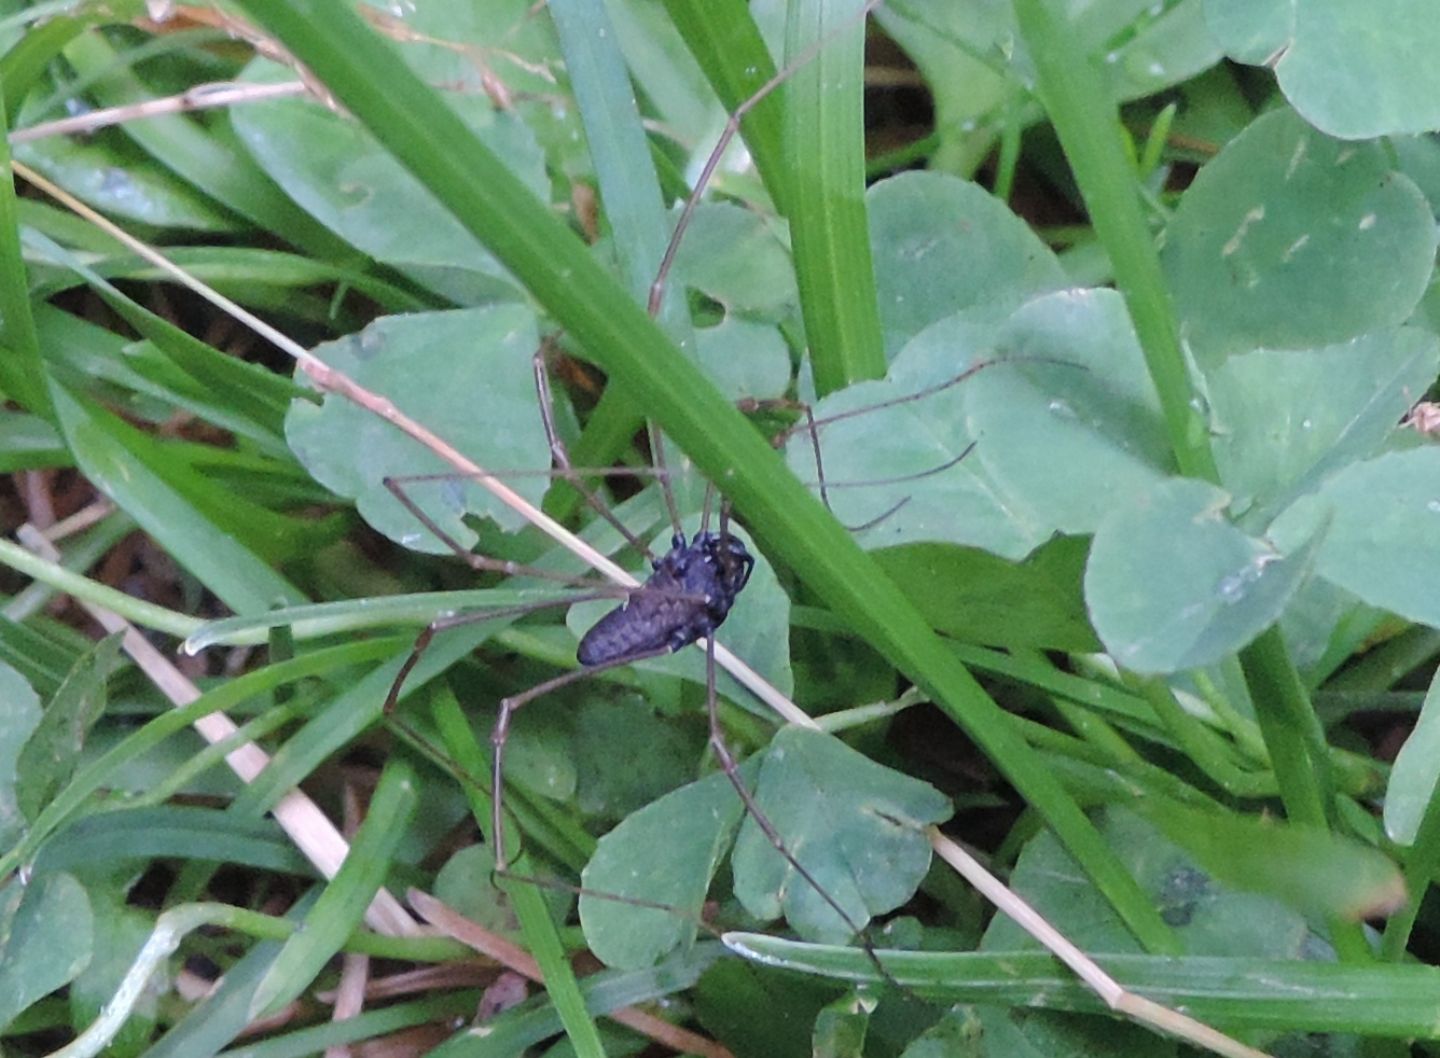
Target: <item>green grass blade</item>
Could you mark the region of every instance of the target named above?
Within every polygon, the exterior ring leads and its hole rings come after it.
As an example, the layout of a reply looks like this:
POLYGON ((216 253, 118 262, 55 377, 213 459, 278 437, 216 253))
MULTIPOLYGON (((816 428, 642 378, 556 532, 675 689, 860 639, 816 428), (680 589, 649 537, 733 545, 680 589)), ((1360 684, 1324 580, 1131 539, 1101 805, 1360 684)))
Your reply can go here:
MULTIPOLYGON (((1440 969, 1420 964, 1360 967, 1329 962, 1253 958, 1193 957, 1170 959, 1131 955, 1107 955, 1097 961, 1124 988, 1228 1031, 1255 1030, 1351 1033, 1397 1038, 1435 1038, 1434 996, 1440 985, 1440 969)), ((880 951, 879 958, 898 982, 924 995, 954 1003, 984 1003, 1090 1013, 1107 1013, 1104 1001, 1053 958, 1037 952, 937 953, 880 951)), ((724 937, 731 948, 770 965, 852 982, 883 983, 862 950, 804 944, 764 935, 735 933, 724 937)))
POLYGON ((6 125, 13 125, 25 96, 67 43, 86 28, 89 20, 66 16, 50 18, 30 28, 0 59, 0 88, 5 99, 4 112, 6 125))
POLYGON ((230 429, 277 455, 290 456, 282 441, 284 416, 290 402, 304 394, 294 383, 258 366, 226 355, 137 304, 63 248, 32 232, 29 241, 40 244, 45 254, 65 264, 92 286, 92 290, 141 334, 153 341, 188 378, 191 399, 203 413, 213 404, 222 413, 208 416, 217 424, 230 429))
MULTIPOLYGON (((0 345, 0 386, 6 395, 34 414, 53 421, 54 413, 44 382, 39 341, 32 312, 27 282, 28 271, 22 259, 17 201, 13 179, 9 178, 11 157, 8 142, 8 123, 0 123, 0 168, 7 176, 0 184, 0 345)), ((0 96, 0 113, 6 101, 0 96)))
MULTIPOLYGON (((774 64, 747 6, 740 0, 665 0, 666 10, 727 111, 733 114, 776 75, 774 64)), ((784 87, 779 88, 754 104, 740 120, 740 132, 772 199, 787 213, 785 188, 788 174, 784 141, 783 112, 784 87)))
POLYGON ((465 989, 367 1010, 345 1019, 333 1020, 271 1036, 263 1041, 225 1049, 225 1058, 305 1058, 325 1052, 327 1048, 341 1048, 370 1041, 377 1047, 389 1045, 384 1039, 409 1029, 440 1023, 454 1024, 472 1017, 481 997, 479 990, 465 989))
MULTIPOLYGON (((216 645, 255 645, 267 642, 271 629, 286 627, 300 640, 382 626, 407 625, 418 627, 430 623, 439 613, 482 608, 509 609, 558 600, 554 592, 502 589, 476 589, 456 591, 383 596, 274 609, 258 615, 228 618, 192 627, 182 648, 191 655, 216 645)), ((3 541, 0 541, 0 561, 4 558, 3 541)))
POLYGON ((135 598, 66 568, 63 564, 50 561, 6 539, 0 539, 0 563, 78 599, 104 607, 141 626, 177 636, 192 634, 203 625, 199 620, 135 598))
MULTIPOLYGON (((1037 85, 1088 207, 1093 225, 1112 262, 1117 287, 1124 295, 1162 406, 1172 448, 1183 474, 1219 482, 1201 395, 1194 388, 1180 345, 1178 325, 1153 238, 1144 219, 1137 180, 1115 104, 1092 57, 1075 45, 1073 32, 1044 0, 1015 0, 1016 17, 1036 67, 1037 85)), ((1278 629, 1270 629, 1241 655, 1287 812, 1296 820, 1324 826, 1334 803, 1322 733, 1278 629)), ((1357 957, 1365 950, 1353 928, 1336 923, 1338 943, 1357 957)))
POLYGON ((886 364, 881 332, 865 200, 865 163, 863 118, 864 20, 857 17, 857 0, 800 0, 790 5, 786 48, 790 57, 804 62, 787 84, 787 145, 791 180, 797 191, 790 201, 789 219, 797 278, 816 385, 822 395, 860 380, 884 377, 886 364))
MULTIPOLYGON (((239 814, 262 815, 292 788, 305 780, 316 768, 341 750, 380 718, 384 700, 408 652, 404 648, 394 652, 390 661, 343 688, 274 754, 269 765, 233 803, 231 810, 239 814)), ((488 639, 504 621, 488 621, 451 629, 436 636, 402 689, 402 703, 416 690, 488 639)))
POLYGON ((1036 67, 1037 86, 1087 205, 1094 228, 1110 257, 1117 287, 1126 299, 1153 381, 1160 396, 1171 444, 1183 473, 1213 482, 1219 481, 1202 404, 1194 391, 1180 346, 1178 325, 1152 236, 1142 211, 1137 177, 1127 150, 1119 114, 1095 61, 1076 43, 1074 31, 1056 15, 1047 0, 1015 0, 1016 17, 1036 67))
MULTIPOLYGON (((670 235, 648 143, 616 32, 604 5, 572 0, 558 0, 550 9, 594 164, 606 223, 626 286, 638 304, 646 304, 670 235)), ((578 466, 607 466, 617 458, 644 421, 637 403, 627 398, 622 387, 605 394, 603 411, 593 417, 576 448, 578 466)), ((660 315, 668 332, 679 342, 694 342, 682 294, 666 296, 660 315)), ((559 482, 551 489, 550 511, 564 514, 573 511, 582 494, 567 482, 559 482)))
MULTIPOLYGON (((481 832, 490 840, 489 758, 480 748, 453 694, 448 687, 441 687, 435 693, 431 710, 446 755, 441 757, 434 746, 416 744, 417 749, 432 756, 438 765, 454 772, 464 788, 473 813, 481 822, 481 832)), ((514 819, 519 829, 532 846, 543 851, 543 858, 578 873, 594 853, 597 842, 574 818, 542 797, 531 797, 522 789, 511 789, 506 800, 506 816, 514 819)), ((523 848, 525 844, 515 832, 506 831, 506 849, 523 848)))
POLYGON ((339 951, 348 936, 362 924, 366 910, 386 877, 397 849, 417 808, 419 796, 414 769, 404 760, 392 759, 385 766, 365 817, 336 876, 328 884, 305 919, 304 926, 290 938, 251 999, 251 1011, 257 1015, 274 1011, 301 993, 324 968, 329 959, 339 951))
POLYGON ((297 604, 304 596, 246 546, 200 511, 177 483, 178 479, 197 489, 214 491, 214 486, 166 457, 155 443, 117 417, 55 384, 51 387, 64 432, 78 465, 153 537, 233 609, 242 612, 261 612, 278 601, 297 604))
POLYGON ((51 424, 38 416, 18 411, 0 411, 0 473, 11 473, 21 470, 42 469, 72 465, 68 452, 51 424))
MULTIPOLYGON (((578 982, 564 950, 549 909, 538 887, 530 883, 513 879, 505 879, 500 882, 518 918, 527 949, 535 959, 551 1001, 579 1058, 604 1058, 605 1051, 596 1025, 588 1010, 578 982)), ((489 765, 453 696, 445 695, 436 700, 436 718, 444 733, 447 747, 461 767, 472 773, 487 774, 489 765)), ((491 801, 472 784, 467 784, 466 792, 477 822, 494 850, 495 835, 491 833, 491 801)), ((514 861, 515 872, 523 876, 531 874, 533 867, 528 857, 523 854, 514 861)), ((514 850, 513 841, 506 846, 514 850)))
MULTIPOLYGON (((693 986, 703 972, 724 955, 719 944, 705 943, 648 970, 624 972, 604 972, 588 976, 580 985, 588 1009, 593 1013, 601 1013, 658 999, 693 986)), ((509 1011, 489 1024, 485 1034, 464 1033, 431 1052, 430 1058, 508 1058, 556 1034, 561 1027, 557 1013, 550 1004, 532 1000, 509 1011)))
POLYGON ((90 796, 110 783, 117 772, 196 720, 215 711, 229 709, 253 697, 261 696, 289 683, 343 667, 371 662, 394 652, 396 641, 382 639, 317 650, 292 660, 254 670, 209 691, 188 706, 161 714, 136 731, 79 770, 68 785, 41 811, 22 841, 0 857, 0 877, 35 855, 44 841, 83 809, 90 796))
MULTIPOLYGON (((549 7, 584 127, 599 186, 601 200, 621 272, 636 302, 644 305, 669 237, 659 184, 653 166, 648 163, 650 152, 623 57, 616 43, 618 37, 603 6, 571 0, 560 0, 549 7)), ((674 322, 684 322, 683 331, 690 329, 678 312, 674 322)))
POLYGON ((239 819, 216 809, 168 805, 98 813, 79 820, 53 836, 41 849, 34 866, 37 872, 82 869, 88 865, 151 857, 205 862, 216 861, 290 874, 313 875, 313 869, 276 826, 268 821, 239 819))
MULTIPOLYGON (((323 258, 355 260, 355 253, 304 211, 267 178, 244 152, 182 115, 161 115, 123 124, 124 133, 162 165, 216 201, 260 226, 323 258)), ((65 58, 82 77, 95 77, 91 90, 103 107, 129 105, 150 100, 155 96, 100 33, 92 30, 75 37, 64 49, 65 58)))

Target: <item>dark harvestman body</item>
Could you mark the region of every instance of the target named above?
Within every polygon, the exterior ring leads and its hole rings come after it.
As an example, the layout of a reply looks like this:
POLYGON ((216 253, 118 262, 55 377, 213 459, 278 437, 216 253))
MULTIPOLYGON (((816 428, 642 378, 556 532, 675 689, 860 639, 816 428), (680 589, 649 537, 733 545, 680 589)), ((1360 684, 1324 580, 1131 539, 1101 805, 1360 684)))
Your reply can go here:
POLYGON ((652 576, 621 606, 607 614, 583 636, 577 651, 577 660, 586 667, 594 667, 662 649, 673 652, 712 634, 725 620, 735 600, 748 581, 755 561, 741 541, 727 533, 716 534, 701 530, 688 544, 682 532, 673 537, 670 551, 654 561, 652 576))
MULTIPOLYGON (((725 620, 756 563, 742 542, 723 529, 719 534, 702 529, 688 543, 683 533, 675 533, 670 551, 653 561, 653 573, 643 584, 628 593, 623 603, 600 619, 581 639, 576 655, 581 667, 502 700, 492 735, 492 818, 497 870, 506 869, 501 802, 503 750, 512 717, 524 705, 555 690, 610 669, 678 651, 705 637, 713 670, 713 633, 725 620)), ((713 721, 711 740, 728 772, 734 765, 713 721)))

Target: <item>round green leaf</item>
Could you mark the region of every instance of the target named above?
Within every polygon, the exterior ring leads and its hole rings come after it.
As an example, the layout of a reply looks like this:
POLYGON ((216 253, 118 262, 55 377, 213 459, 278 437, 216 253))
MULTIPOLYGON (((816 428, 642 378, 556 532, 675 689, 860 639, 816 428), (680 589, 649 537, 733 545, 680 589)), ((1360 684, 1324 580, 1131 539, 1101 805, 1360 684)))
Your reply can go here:
POLYGON ((1067 281, 1056 257, 1022 220, 977 185, 935 172, 911 172, 882 181, 868 190, 867 199, 879 307, 887 354, 892 356, 910 339, 931 324, 972 306, 986 306, 993 314, 1007 311, 1032 295, 1065 287, 1067 281))
MULTIPOLYGON (((1263 956, 1274 958, 1298 958, 1310 937, 1304 917, 1273 897, 1238 891, 1215 880, 1180 843, 1128 809, 1108 808, 1096 820, 1101 833, 1182 940, 1188 955, 1263 956)), ((1111 906, 1077 868, 1054 834, 1046 829, 1025 845, 1010 878, 1011 887, 1073 942, 1088 952, 1124 953, 1137 951, 1136 943, 1111 906)), ((980 949, 993 952, 1033 950, 1039 944, 1006 916, 996 916, 987 929, 980 949)))
POLYGON ((1297 7, 1288 0, 1204 0, 1206 24, 1210 32, 1230 57, 1240 62, 1261 64, 1280 53, 1292 39, 1297 7))
POLYGON ((586 695, 574 712, 573 758, 577 774, 576 797, 579 808, 589 819, 615 822, 691 779, 695 764, 704 755, 705 725, 690 722, 689 715, 680 722, 660 714, 637 692, 615 696, 586 695), (626 760, 638 746, 646 747, 647 767, 640 768, 617 767, 617 763, 626 760))
POLYGON ((1092 622, 1109 652, 1121 666, 1136 672, 1167 673, 1208 665, 1244 646, 1279 617, 1307 570, 1306 553, 1286 556, 1235 528, 1226 517, 1227 494, 1202 481, 1176 478, 1156 486, 1142 502, 1117 510, 1096 532, 1084 581, 1092 622))
POLYGON ((966 1005, 956 1004, 946 1011, 940 1020, 913 1040, 902 1053, 901 1058, 979 1058, 984 1053, 981 1047, 974 1009, 966 1005))
MULTIPOLYGON (((357 122, 304 96, 266 100, 235 110, 232 117, 237 134, 258 165, 305 210, 347 242, 374 259, 410 269, 430 285, 462 302, 516 295, 502 268, 468 231, 357 122)), ((529 128, 514 114, 496 112, 477 83, 472 91, 446 93, 446 99, 476 135, 539 197, 550 193, 542 155, 529 128)), ((436 47, 418 55, 410 48, 402 50, 433 83, 470 83, 479 73, 472 67, 467 74, 455 69, 456 55, 436 47)), ((292 70, 258 58, 243 73, 244 80, 262 84, 294 78, 292 70)))
POLYGON ((1294 5, 1294 37, 1274 68, 1280 87, 1292 105, 1316 127, 1338 137, 1353 139, 1430 131, 1440 127, 1440 68, 1433 60, 1440 47, 1440 21, 1430 0, 1310 0, 1294 5))
POLYGON ((1087 551, 1087 540, 1066 536, 1043 546, 1024 561, 1016 564, 976 549, 934 544, 915 544, 881 550, 874 556, 884 570, 906 593, 933 628, 961 641, 1003 646, 1090 652, 1100 649, 1089 623, 1080 587, 1087 551))
POLYGON ((1254 65, 1273 65, 1281 89, 1292 106, 1316 128, 1345 140, 1428 131, 1440 127, 1440 77, 1430 59, 1440 42, 1440 29, 1428 0, 1381 0, 1377 4, 1355 0, 1318 0, 1299 4, 1283 0, 1205 0, 1206 25, 1231 58, 1254 65))
MULTIPOLYGON (((1122 299, 1111 290, 1059 292, 1035 299, 998 323, 960 314, 929 327, 905 347, 885 381, 856 385, 823 400, 816 409, 830 504, 843 524, 863 528, 858 537, 868 549, 924 541, 971 545, 1017 561, 1057 533, 1088 534, 1115 505, 1146 491, 1171 461, 1157 405, 1122 299), (935 473, 973 446, 958 464, 935 473)), ((797 475, 813 482, 817 476, 810 435, 801 429, 789 440, 788 458, 797 475)))
MULTIPOLYGON (((534 795, 565 803, 572 803, 578 787, 578 774, 573 741, 574 697, 563 694, 555 696, 545 696, 533 703, 517 718, 508 733, 503 760, 506 783, 523 789, 534 795)), ((487 738, 493 730, 495 714, 492 699, 470 713, 476 722, 477 732, 487 738)))
POLYGON ((1078 6, 1090 17, 1079 19, 1080 31, 1096 41, 1095 52, 1118 38, 1123 42, 1103 55, 1117 101, 1137 99, 1181 83, 1210 68, 1222 57, 1220 46, 1206 30, 1203 4, 1193 0, 1186 3, 1160 5, 1133 3, 1091 4, 1078 6))
MULTIPOLYGON (((520 927, 508 893, 496 883, 493 847, 476 843, 456 851, 436 873, 431 894, 460 914, 485 928, 514 940, 520 940, 520 927)), ((568 914, 572 900, 570 893, 558 888, 541 888, 542 899, 561 920, 568 914)))
POLYGON ((731 314, 714 326, 696 329, 697 361, 723 394, 733 399, 750 398, 768 399, 783 396, 790 381, 791 365, 789 349, 779 329, 773 324, 758 322, 731 314))
POLYGON ((591 949, 605 964, 619 968, 646 968, 673 950, 694 940, 711 880, 732 840, 744 806, 726 776, 719 772, 667 794, 633 814, 602 838, 581 876, 580 919, 591 949))
POLYGON ((845 994, 824 1007, 817 1015, 812 1036, 812 1054, 817 1058, 864 1058, 867 1031, 870 1025, 870 1018, 877 1004, 877 997, 861 991, 853 991, 845 994))
MULTIPOLYGON (((929 785, 871 761, 832 735, 788 726, 777 734, 766 754, 753 798, 788 850, 856 925, 864 926, 872 916, 897 908, 913 895, 930 864, 931 849, 923 828, 950 817, 950 801, 929 785)), ((752 914, 769 921, 782 914, 802 938, 845 942, 854 930, 842 921, 828 901, 779 854, 753 818, 746 817, 732 857, 737 897, 752 914)))
POLYGON ((782 222, 731 204, 709 204, 700 206, 692 216, 677 255, 670 280, 701 291, 730 310, 776 319, 795 303, 799 294, 782 222))
POLYGON ((1440 368, 1440 343, 1432 333, 1415 328, 1378 331, 1343 344, 1305 351, 1262 350, 1228 359, 1209 376, 1215 453, 1225 487, 1236 497, 1232 507, 1260 525, 1300 495, 1316 489, 1325 476, 1354 461, 1374 456, 1419 394, 1426 391, 1440 368))
POLYGON ((1440 449, 1430 447, 1392 453, 1346 467, 1331 478, 1317 494, 1302 499, 1278 518, 1270 534, 1281 545, 1321 530, 1315 571, 1366 602, 1418 622, 1440 628, 1440 601, 1427 574, 1440 566, 1440 449))
POLYGON ((82 885, 70 873, 48 872, 23 885, 14 877, 0 893, 0 1026, 5 1026, 40 998, 74 980, 91 960, 93 923, 90 901, 82 885))
MULTIPOLYGON (((488 308, 381 318, 354 335, 317 347, 314 354, 368 388, 382 393, 483 466, 498 470, 547 469, 549 457, 530 361, 539 341, 535 319, 527 306, 501 305, 488 308)), ((332 491, 356 501, 359 512, 376 529, 410 549, 446 554, 448 548, 406 510, 382 484, 384 477, 454 473, 451 467, 389 424, 340 397, 326 393, 322 405, 295 401, 286 417, 286 440, 312 475, 332 491)), ((477 535, 462 521, 466 514, 486 515, 508 530, 520 529, 524 520, 477 484, 450 477, 440 480, 406 484, 405 491, 439 526, 466 547, 474 543, 477 535)), ((544 473, 529 473, 506 479, 511 487, 537 505, 549 481, 544 473)))
POLYGON ((1186 337, 1203 360, 1258 347, 1305 348, 1344 341, 1373 330, 1401 324, 1415 308, 1430 278, 1437 236, 1429 206, 1411 180, 1395 171, 1382 145, 1346 143, 1321 135, 1287 109, 1261 116, 1202 170, 1184 196, 1167 233, 1163 257, 1186 337))
POLYGON ((1312 576, 1306 579, 1288 605, 1281 621, 1281 628, 1286 645, 1307 686, 1317 686, 1345 660, 1360 642, 1368 641, 1374 622, 1373 609, 1362 605, 1349 593, 1321 577, 1312 576))
POLYGON ((1433 209, 1440 208, 1440 145, 1433 137, 1426 135, 1409 137, 1398 136, 1388 139, 1388 144, 1395 153, 1400 170, 1417 184, 1433 209))

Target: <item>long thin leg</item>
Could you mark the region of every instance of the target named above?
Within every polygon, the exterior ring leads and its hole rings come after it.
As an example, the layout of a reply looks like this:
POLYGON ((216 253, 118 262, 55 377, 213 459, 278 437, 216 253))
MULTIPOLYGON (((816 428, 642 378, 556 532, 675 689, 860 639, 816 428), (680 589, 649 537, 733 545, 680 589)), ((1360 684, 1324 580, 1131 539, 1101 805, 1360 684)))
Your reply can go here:
MULTIPOLYGON (((648 547, 628 529, 574 469, 570 460, 568 450, 560 437, 554 420, 553 399, 545 357, 545 347, 542 343, 532 358, 533 371, 542 419, 552 460, 563 478, 579 492, 589 506, 619 532, 628 543, 648 558, 653 557, 648 547)), ((665 490, 667 505, 673 512, 674 504, 669 491, 663 467, 656 467, 657 476, 665 490)))
POLYGON ((902 483, 924 479, 944 472, 956 466, 970 455, 976 447, 978 442, 971 441, 960 454, 927 469, 906 474, 881 478, 850 480, 829 483, 831 489, 863 488, 902 483))
POLYGON ((654 423, 647 419, 646 425, 652 459, 658 469, 662 472, 659 480, 673 531, 678 536, 682 531, 681 522, 673 491, 670 485, 662 435, 654 423))
POLYGON ((503 847, 503 811, 502 800, 503 752, 513 714, 525 705, 556 690, 611 669, 671 653, 667 646, 652 650, 629 655, 568 672, 541 683, 525 691, 501 700, 498 715, 491 733, 492 752, 492 829, 497 873, 505 871, 507 863, 503 847))
MULTIPOLYGON (((752 398, 737 400, 737 408, 747 414, 765 410, 783 410, 800 411, 805 417, 816 467, 817 481, 821 499, 827 509, 832 509, 829 499, 827 482, 825 477, 821 447, 819 441, 819 429, 816 422, 812 405, 805 401, 783 397, 775 398, 752 398)), ((781 449, 784 443, 799 426, 783 431, 771 438, 772 448, 781 449)))
MULTIPOLYGON (((811 45, 802 55, 763 84, 731 113, 683 207, 661 259, 647 299, 647 314, 657 319, 663 302, 666 283, 685 233, 701 197, 746 115, 786 81, 795 70, 808 64, 833 39, 852 26, 848 19, 846 23, 811 45)), ((660 472, 659 480, 674 533, 681 534, 682 525, 665 466, 663 439, 647 418, 646 425, 653 461, 660 472)), ((554 426, 542 347, 536 354, 537 388, 541 389, 541 407, 552 453, 558 463, 568 468, 569 461, 554 426)), ((588 503, 629 539, 629 533, 577 478, 567 473, 567 478, 581 491, 588 503)), ((860 23, 884 0, 867 0, 853 18, 860 23)), ((815 442, 815 454, 822 496, 828 501, 817 438, 815 442)), ((813 418, 807 405, 805 413, 813 418)))
MULTIPOLYGON (((780 398, 742 402, 742 410, 758 410, 777 407, 802 410, 805 419, 804 428, 809 438, 815 464, 817 483, 822 503, 833 514, 834 510, 829 493, 831 488, 871 487, 921 479, 944 472, 964 460, 975 447, 974 441, 957 456, 927 470, 889 479, 834 483, 828 482, 825 474, 819 430, 824 425, 888 407, 919 400, 959 384, 980 370, 999 362, 993 358, 972 365, 955 376, 912 393, 823 418, 817 418, 809 402, 780 398)), ((858 533, 884 522, 910 501, 906 496, 878 515, 858 525, 845 525, 848 531, 858 533)), ((773 438, 772 443, 778 448, 802 426, 796 425, 773 438)))
MULTIPOLYGON (((786 81, 794 71, 808 63, 835 37, 851 27, 849 22, 815 43, 785 69, 778 71, 730 114, 722 131, 681 211, 652 283, 647 302, 647 312, 653 318, 657 318, 663 303, 668 275, 674 264, 681 243, 702 195, 746 115, 786 81)), ((666 479, 661 480, 673 528, 678 535, 681 531, 681 523, 672 492, 666 479)), ((664 464, 663 443, 656 430, 647 421, 653 458, 662 468, 664 464)), ((884 0, 867 0, 854 18, 861 22, 884 0)), ((820 461, 818 440, 816 446, 817 468, 820 461)), ((823 469, 820 475, 824 496, 823 469)))
MULTIPOLYGON (((572 468, 568 452, 556 429, 553 412, 553 400, 545 359, 545 345, 535 352, 533 360, 536 385, 544 425, 553 461, 565 477, 581 494, 589 506, 604 518, 647 557, 652 557, 647 547, 632 535, 572 468)), ((678 510, 669 481, 661 437, 647 418, 646 429, 657 479, 660 486, 673 531, 679 534, 681 526, 678 510)), ((653 318, 655 311, 652 306, 649 313, 653 318)))
MULTIPOLYGON (((921 400, 954 387, 983 370, 1000 364, 1031 363, 1049 364, 1081 371, 1088 370, 1084 365, 1054 357, 1024 354, 998 355, 975 362, 953 376, 925 386, 913 392, 890 398, 871 404, 822 417, 809 416, 805 428, 816 436, 821 428, 829 424, 887 408, 921 400)), ((802 427, 796 425, 780 436, 782 441, 802 427)))
MULTIPOLYGON (((686 201, 666 249, 649 294, 647 309, 652 318, 657 315, 663 301, 666 282, 685 232, 702 195, 730 143, 738 132, 742 121, 750 111, 784 83, 795 71, 808 63, 839 34, 852 28, 854 23, 849 20, 829 34, 815 42, 795 60, 774 75, 738 106, 729 117, 695 184, 694 190, 686 201)), ((867 0, 854 17, 854 21, 863 21, 883 0, 867 0)))
POLYGON ((820 495, 823 503, 827 510, 831 510, 827 484, 824 470, 821 445, 819 439, 819 428, 816 422, 813 407, 807 402, 801 402, 807 425, 807 431, 811 439, 820 495))
MULTIPOLYGON (((708 532, 712 504, 716 495, 714 484, 707 482, 703 501, 700 528, 701 533, 708 532)), ((728 504, 722 504, 722 510, 720 518, 720 536, 725 536, 728 530, 729 512, 728 504)))
POLYGON ((860 941, 869 959, 884 978, 902 988, 879 959, 866 926, 856 921, 788 848, 772 823, 759 807, 740 774, 738 764, 729 750, 720 724, 715 672, 715 640, 713 635, 706 640, 706 675, 707 713, 709 724, 709 742, 724 773, 741 800, 746 811, 776 851, 839 917, 860 941))
MULTIPOLYGON (((572 467, 570 472, 587 477, 610 477, 661 478, 669 473, 661 468, 645 465, 629 466, 589 467, 572 467)), ((394 475, 389 479, 401 485, 424 482, 465 480, 467 475, 453 471, 428 474, 394 475)), ((563 476, 555 467, 545 469, 495 468, 487 470, 488 475, 496 477, 509 477, 542 476, 548 477, 563 476)))
MULTIPOLYGON (((975 362, 957 374, 912 392, 853 409, 818 418, 810 415, 806 427, 813 434, 818 434, 819 429, 825 425, 882 409, 920 400, 956 386, 982 370, 1001 362, 999 357, 992 358, 975 362)), ((799 426, 790 428, 783 436, 788 438, 799 426)))
POLYGON ((502 574, 531 576, 573 585, 577 579, 569 575, 526 565, 507 560, 496 559, 470 551, 441 528, 414 500, 404 489, 399 478, 387 476, 381 480, 386 489, 428 530, 457 556, 477 572, 493 572, 502 574))
POLYGON ((570 605, 581 602, 616 598, 617 590, 607 589, 572 595, 556 600, 540 600, 527 604, 446 616, 432 621, 418 634, 410 654, 400 668, 387 694, 382 710, 383 715, 388 717, 393 713, 406 680, 420 660, 436 634, 449 629, 483 621, 530 614, 547 608, 570 605))
MULTIPOLYGON (((963 461, 976 447, 977 442, 972 441, 959 455, 934 467, 908 475, 904 475, 886 479, 876 479, 866 482, 850 482, 838 483, 833 487, 854 487, 885 485, 914 480, 918 480, 944 472, 963 461)), ((849 532, 860 533, 884 522, 910 502, 911 497, 907 495, 871 519, 857 525, 842 523, 849 532)))
MULTIPOLYGON (((809 438, 816 469, 816 484, 824 506, 834 514, 829 495, 830 489, 868 487, 922 479, 948 470, 968 456, 975 446, 974 441, 959 455, 927 470, 890 478, 856 481, 829 482, 826 477, 819 435, 820 426, 857 414, 912 400, 918 400, 936 391, 956 384, 979 369, 977 365, 960 375, 914 394, 821 419, 816 418, 812 405, 807 402, 790 398, 749 398, 736 402, 741 412, 750 413, 765 410, 781 409, 801 412, 805 419, 804 428, 809 438)), ((798 424, 772 437, 772 445, 778 449, 803 426, 798 424)), ((906 500, 902 502, 860 528, 866 528, 894 513, 906 500)))

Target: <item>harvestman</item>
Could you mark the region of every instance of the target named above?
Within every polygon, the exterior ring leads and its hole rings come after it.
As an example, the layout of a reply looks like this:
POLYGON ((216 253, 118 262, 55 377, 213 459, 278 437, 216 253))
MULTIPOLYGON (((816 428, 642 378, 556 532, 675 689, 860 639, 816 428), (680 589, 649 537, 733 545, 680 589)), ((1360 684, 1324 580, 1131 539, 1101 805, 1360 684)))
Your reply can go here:
MULTIPOLYGON (((498 610, 493 609, 440 617, 423 628, 387 694, 383 711, 391 714, 410 673, 437 632, 464 624, 532 612, 541 608, 623 596, 623 602, 600 619, 581 639, 576 654, 580 667, 501 700, 491 735, 491 822, 497 871, 505 872, 509 863, 503 843, 503 756, 513 717, 522 707, 550 693, 611 669, 673 653, 705 639, 708 742, 745 808, 771 845, 861 941, 874 959, 865 924, 856 921, 787 848, 781 836, 756 803, 724 738, 719 719, 715 681, 714 632, 724 623, 756 564, 743 542, 729 531, 728 509, 721 507, 718 532, 709 528, 710 491, 700 529, 688 538, 678 523, 678 515, 664 469, 654 469, 675 523, 669 551, 651 559, 652 572, 642 586, 626 590, 607 586, 557 600, 498 610)), ((588 503, 620 532, 627 542, 648 555, 648 548, 620 522, 571 464, 548 411, 549 391, 542 352, 535 356, 537 390, 557 474, 577 487, 588 503)), ((466 550, 427 515, 403 487, 403 479, 385 479, 385 485, 400 504, 429 531, 476 570, 571 580, 544 570, 489 558, 466 550)), ((970 452, 968 447, 960 456, 914 478, 948 469, 970 452)), ((937 390, 931 387, 903 399, 920 399, 937 390)), ((828 421, 806 416, 812 431, 828 421)), ((985 364, 980 364, 955 379, 956 383, 985 364)))

